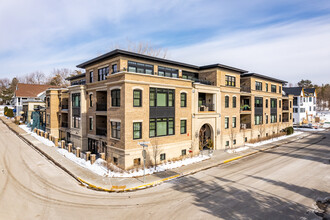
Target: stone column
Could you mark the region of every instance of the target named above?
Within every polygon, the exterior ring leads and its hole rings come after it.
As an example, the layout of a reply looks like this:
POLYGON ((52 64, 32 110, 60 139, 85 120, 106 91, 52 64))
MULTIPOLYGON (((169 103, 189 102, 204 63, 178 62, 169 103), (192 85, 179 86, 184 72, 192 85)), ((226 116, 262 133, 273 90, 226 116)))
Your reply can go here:
POLYGON ((46 138, 47 140, 48 136, 48 132, 45 132, 44 134, 44 138, 46 138))
POLYGON ((70 142, 68 145, 68 152, 70 152, 71 154, 72 150, 72 144, 70 142))
POLYGON ((58 138, 54 137, 54 141, 55 147, 58 147, 58 138))
POLYGON ((63 139, 61 142, 61 148, 64 149, 65 145, 65 141, 63 139))
POLYGON ((38 128, 36 132, 38 136, 40 131, 38 128))
POLYGON ((76 157, 80 158, 80 152, 81 148, 79 147, 77 147, 76 150, 76 157))
POLYGON ((37 132, 37 128, 34 128, 33 131, 35 134, 37 132))
POLYGON ((87 151, 86 154, 86 161, 90 160, 90 156, 91 152, 89 151, 87 151))
POLYGON ((39 135, 42 137, 44 136, 44 131, 40 131, 39 135))
POLYGON ((105 153, 100 153, 100 158, 104 160, 105 160, 105 153))
POLYGON ((52 135, 50 134, 49 133, 49 137, 48 137, 51 142, 52 140, 52 135))
POLYGON ((90 158, 91 162, 92 165, 95 161, 96 159, 96 154, 91 154, 90 156, 91 160, 90 158))

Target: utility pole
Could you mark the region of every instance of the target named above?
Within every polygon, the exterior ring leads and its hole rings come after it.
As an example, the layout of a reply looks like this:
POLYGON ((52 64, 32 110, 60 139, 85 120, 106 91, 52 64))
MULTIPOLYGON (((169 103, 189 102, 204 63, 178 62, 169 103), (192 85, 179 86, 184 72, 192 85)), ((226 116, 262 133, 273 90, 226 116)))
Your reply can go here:
POLYGON ((148 145, 146 145, 151 143, 149 142, 138 142, 139 145, 143 147, 142 153, 143 159, 143 181, 145 184, 145 172, 146 156, 146 152, 145 147, 148 147, 148 145))

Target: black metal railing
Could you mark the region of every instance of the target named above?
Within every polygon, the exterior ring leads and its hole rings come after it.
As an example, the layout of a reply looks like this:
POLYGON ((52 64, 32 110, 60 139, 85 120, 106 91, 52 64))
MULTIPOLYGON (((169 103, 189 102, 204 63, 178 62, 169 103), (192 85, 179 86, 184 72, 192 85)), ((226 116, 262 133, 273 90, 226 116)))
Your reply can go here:
POLYGON ((107 103, 97 103, 96 106, 96 111, 106 111, 107 109, 107 103))
POLYGON ((73 107, 72 110, 72 115, 75 116, 80 116, 80 107, 73 107))
POLYGON ((206 105, 202 105, 199 107, 199 111, 202 112, 215 111, 215 104, 204 104, 206 105))
POLYGON ((251 109, 250 105, 241 105, 240 109, 242 110, 240 111, 251 111, 251 109))
POLYGON ((283 106, 282 109, 285 110, 289 110, 289 106, 283 106))
POLYGON ((203 84, 208 85, 212 85, 214 84, 210 81, 201 79, 195 79, 194 82, 203 84))
POLYGON ((61 108, 64 109, 68 109, 68 105, 62 105, 61 108))
POLYGON ((68 126, 68 122, 62 122, 61 127, 63 127, 67 128, 68 126))
POLYGON ((96 135, 105 136, 107 136, 107 128, 96 128, 96 135))

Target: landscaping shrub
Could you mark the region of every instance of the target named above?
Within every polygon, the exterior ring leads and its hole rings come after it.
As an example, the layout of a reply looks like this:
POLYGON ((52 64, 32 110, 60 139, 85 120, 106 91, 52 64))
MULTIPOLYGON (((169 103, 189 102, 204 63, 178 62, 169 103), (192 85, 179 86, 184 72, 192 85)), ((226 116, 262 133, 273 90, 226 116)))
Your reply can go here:
POLYGON ((6 116, 11 117, 9 118, 14 117, 13 109, 8 109, 7 112, 6 116))
POLYGON ((286 134, 289 135, 293 134, 294 132, 294 130, 292 126, 290 127, 285 128, 286 134))

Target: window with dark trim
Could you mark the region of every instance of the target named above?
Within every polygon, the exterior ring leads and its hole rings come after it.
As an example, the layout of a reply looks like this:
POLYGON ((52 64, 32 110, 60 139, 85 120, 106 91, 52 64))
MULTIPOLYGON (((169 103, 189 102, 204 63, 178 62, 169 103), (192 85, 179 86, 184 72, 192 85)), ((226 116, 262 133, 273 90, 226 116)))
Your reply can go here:
POLYGON ((229 127, 229 117, 225 117, 225 129, 228 129, 229 127))
POLYGON ((187 131, 186 130, 187 120, 181 120, 180 123, 180 132, 181 134, 185 134, 187 131))
POLYGON ((119 127, 121 127, 121 123, 119 122, 111 122, 111 137, 113 138, 120 139, 120 132, 121 128, 119 127))
POLYGON ((271 114, 271 123, 276 123, 277 121, 277 115, 275 114, 271 114))
POLYGON ((268 92, 268 83, 264 84, 266 85, 266 92, 268 92))
POLYGON ((263 119, 262 115, 255 115, 255 125, 261 125, 263 123, 263 119))
POLYGON ((110 74, 113 74, 118 72, 117 68, 117 64, 113 64, 112 67, 112 73, 110 74))
POLYGON ((178 69, 169 68, 160 66, 158 66, 158 75, 161 76, 171 77, 178 78, 178 69))
POLYGON ((89 78, 91 84, 93 81, 93 71, 90 71, 90 80, 89 78))
POLYGON ((235 87, 236 85, 236 77, 227 75, 225 77, 225 84, 226 86, 230 86, 235 87))
POLYGON ((262 90, 262 82, 257 82, 256 80, 255 85, 255 90, 263 91, 262 90))
POLYGON ((93 105, 92 99, 93 95, 91 93, 89 96, 89 107, 92 107, 93 105))
POLYGON ((140 73, 152 75, 154 72, 154 67, 153 65, 141 63, 132 61, 128 61, 128 72, 131 72, 140 73))
POLYGON ((174 118, 156 118, 158 119, 152 118, 154 119, 150 119, 149 126, 149 136, 152 137, 157 137, 161 136, 174 135, 174 118))
POLYGON ((279 114, 279 122, 283 121, 281 119, 281 114, 279 114))
POLYGON ((89 119, 89 130, 93 130, 93 119, 91 116, 89 119))
POLYGON ((266 115, 266 124, 268 124, 268 115, 266 115))
POLYGON ((166 155, 167 154, 163 153, 161 154, 160 155, 160 160, 162 161, 166 160, 166 155))
POLYGON ((276 85, 271 85, 271 91, 272 93, 276 93, 276 85))
POLYGON ((142 90, 138 89, 134 89, 136 90, 133 90, 133 107, 141 107, 142 105, 142 90))
POLYGON ((236 128, 236 117, 232 117, 232 127, 235 128, 236 128))
POLYGON ((282 100, 279 100, 279 108, 281 108, 281 106, 282 100))
POLYGON ((263 106, 263 98, 259 97, 255 97, 255 107, 258 108, 262 108, 263 106))
POLYGON ((229 96, 225 96, 225 108, 229 108, 229 96))
POLYGON ((181 150, 181 156, 185 156, 186 154, 186 149, 182 149, 184 150, 181 150))
POLYGON ((106 79, 106 75, 107 77, 109 73, 109 67, 106 67, 98 69, 98 81, 102 81, 106 79))
POLYGON ((268 99, 266 99, 266 108, 268 108, 268 99))
POLYGON ((180 102, 181 104, 180 103, 181 107, 186 107, 187 106, 187 102, 186 97, 187 99, 187 94, 186 93, 182 93, 180 94, 181 98, 180 102))
POLYGON ((235 108, 236 108, 237 102, 236 98, 237 100, 236 96, 233 96, 232 101, 232 107, 235 108))
POLYGON ((133 139, 141 139, 142 137, 142 122, 134 122, 133 125, 133 139))
POLYGON ((182 71, 182 79, 188 79, 194 81, 198 80, 199 76, 198 78, 198 73, 190 72, 186 71, 182 71))
POLYGON ((277 100, 275 99, 271 99, 271 108, 276 108, 277 106, 277 100))
POLYGON ((174 90, 170 89, 154 88, 150 88, 150 106, 153 107, 174 107, 174 90))
POLYGON ((111 103, 112 107, 120 107, 120 89, 113 89, 115 90, 111 90, 111 103))

